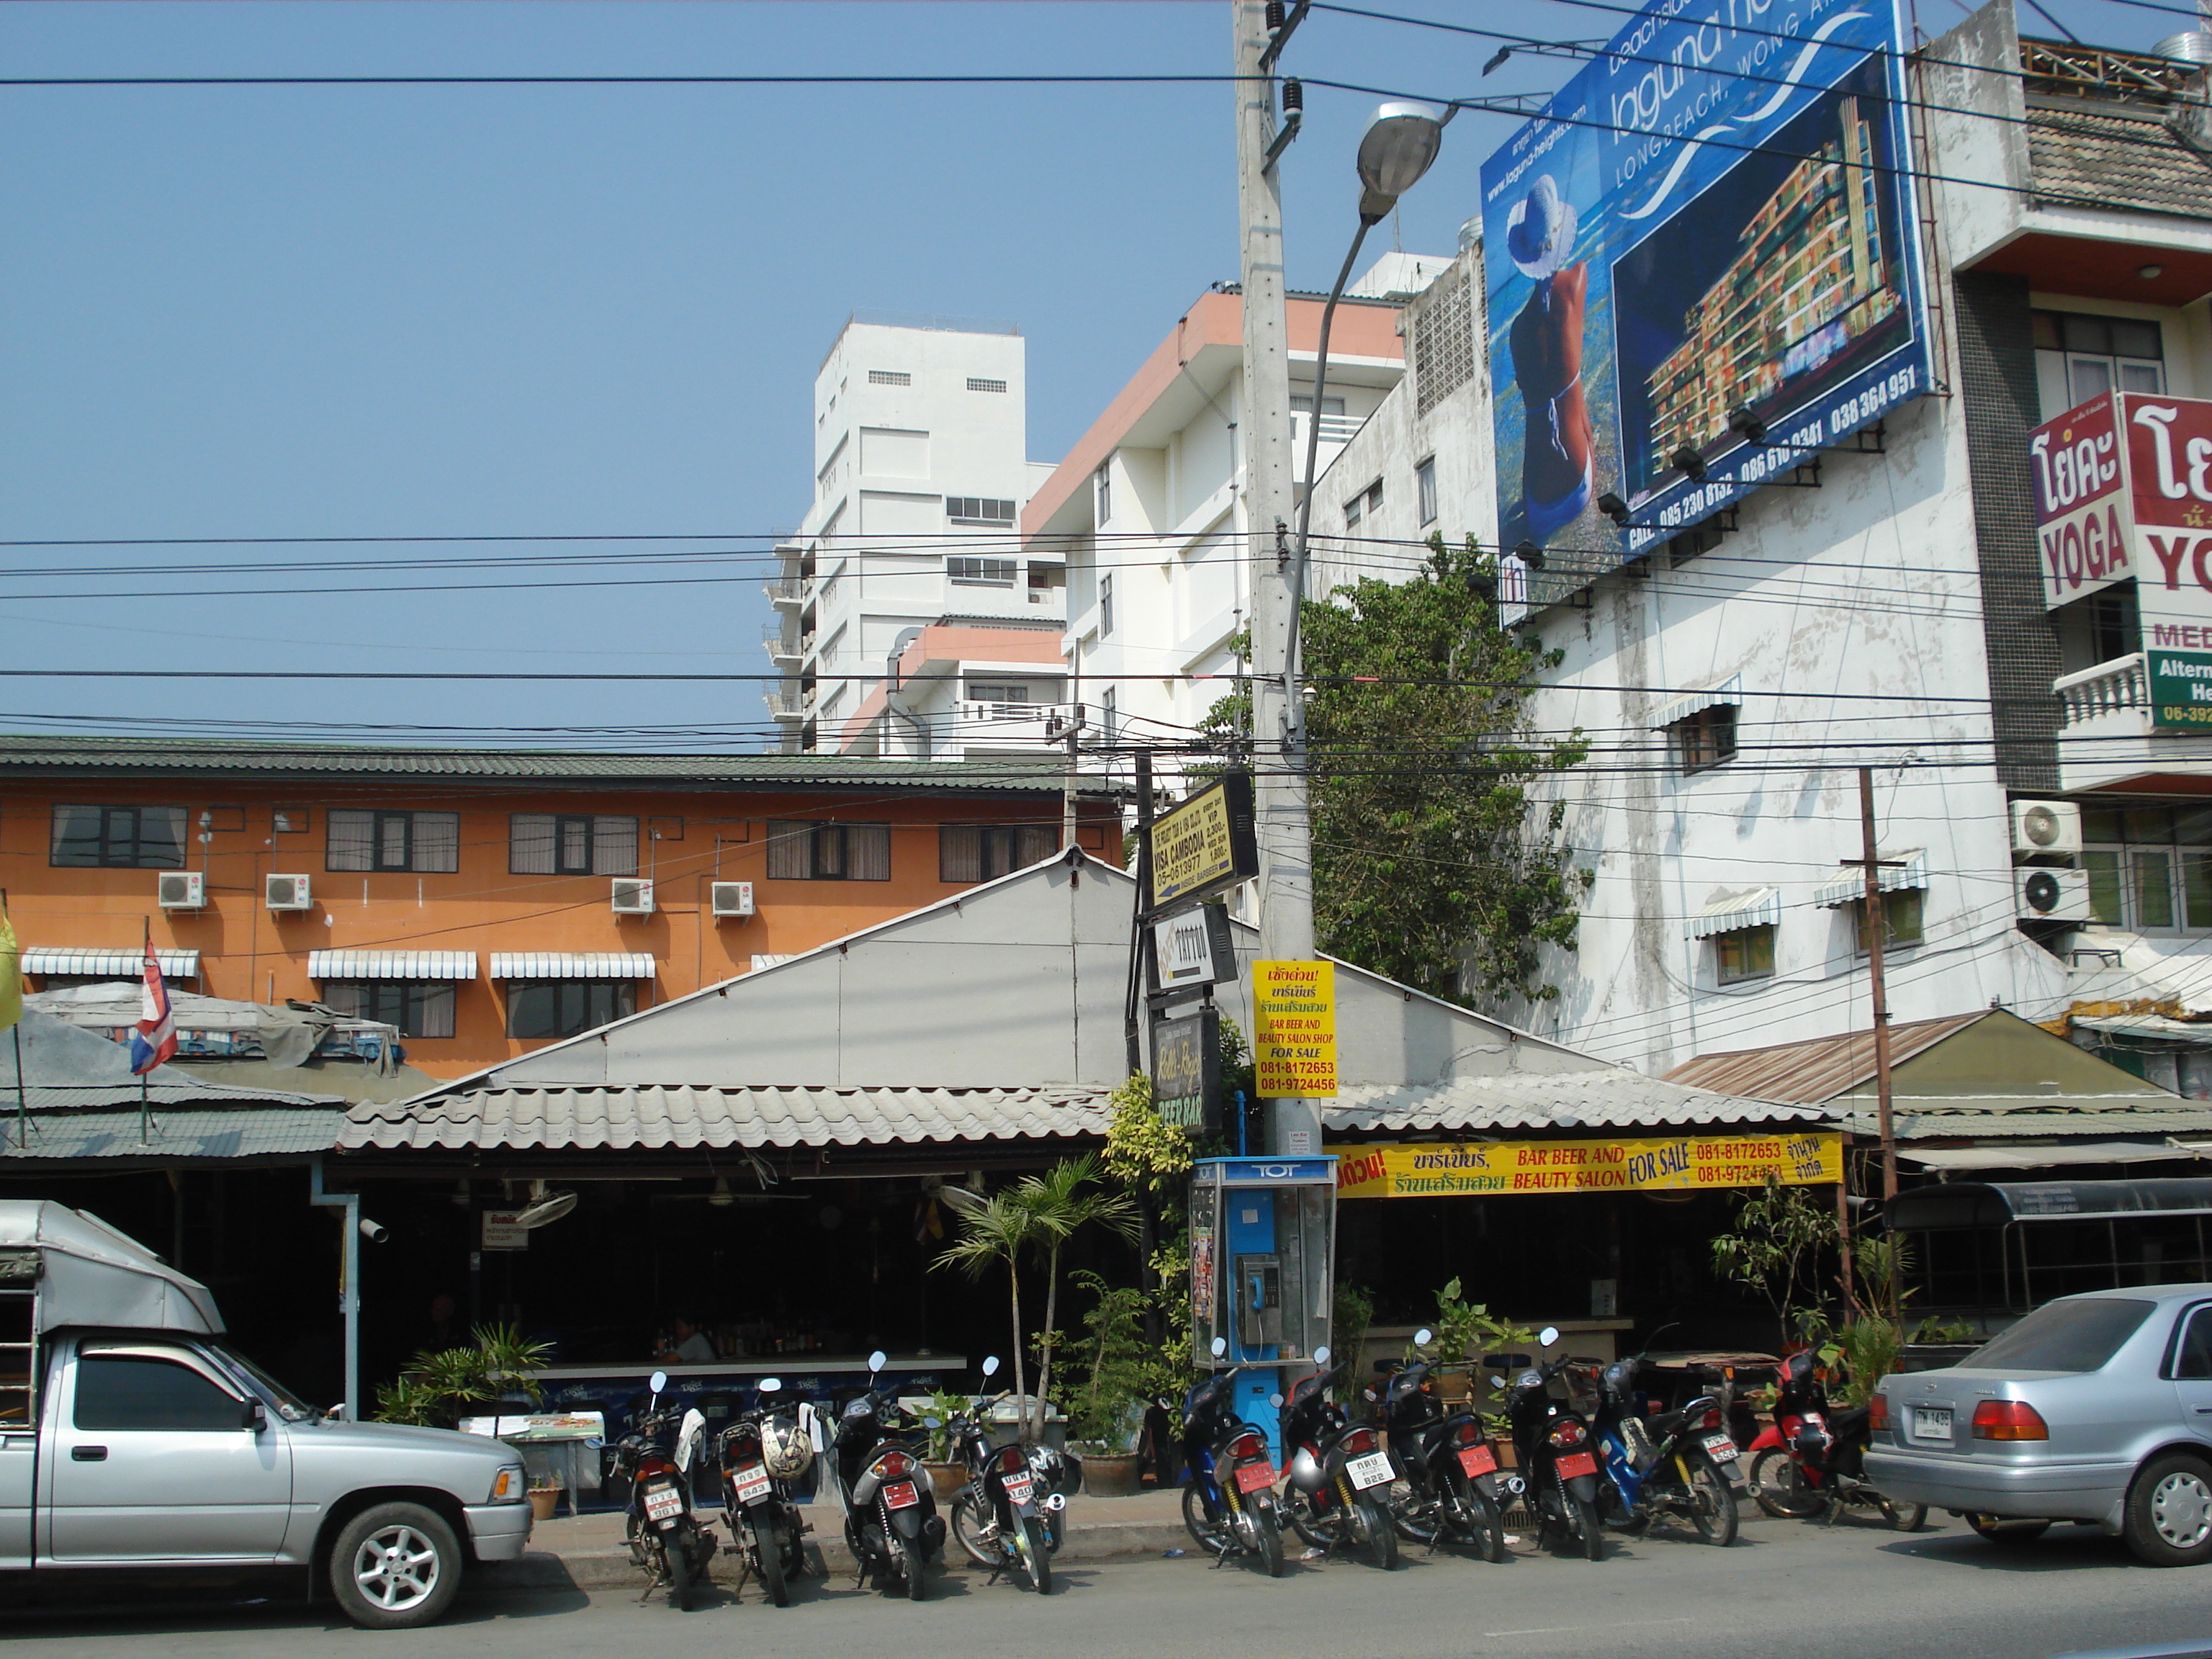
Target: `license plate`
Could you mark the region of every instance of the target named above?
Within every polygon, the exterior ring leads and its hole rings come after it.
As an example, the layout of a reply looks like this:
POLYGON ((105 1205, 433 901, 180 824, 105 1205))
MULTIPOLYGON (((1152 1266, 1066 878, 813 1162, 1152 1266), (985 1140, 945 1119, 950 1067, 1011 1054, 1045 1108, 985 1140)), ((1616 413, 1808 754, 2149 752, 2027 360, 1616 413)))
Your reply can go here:
POLYGON ((1376 1453, 1347 1461, 1346 1467, 1353 1486, 1363 1490, 1386 1484, 1394 1478, 1389 1457, 1384 1453, 1376 1453))
POLYGON ((1498 1466, 1494 1454, 1486 1445, 1461 1448, 1457 1455, 1463 1472, 1471 1478, 1495 1472, 1498 1466))
POLYGON ((736 1482, 735 1493, 737 1501, 742 1504, 749 1503, 769 1495, 773 1486, 769 1479, 759 1471, 753 1471, 733 1477, 736 1482))
POLYGON ((1950 1443, 1953 1439, 1953 1409, 1917 1407, 1910 1409, 1910 1438, 1916 1440, 1950 1443))
POLYGON ((886 1485, 884 1489, 884 1500, 889 1509, 896 1510, 915 1505, 920 1501, 915 1484, 909 1480, 886 1485))
POLYGON ((1030 1501, 1033 1492, 1032 1480, 1027 1476, 1008 1478, 1002 1483, 1009 1503, 1019 1504, 1030 1501))
POLYGON ((661 1486, 647 1490, 644 1498, 644 1504, 648 1518, 656 1523, 669 1521, 682 1513, 684 1507, 684 1499, 681 1493, 673 1487, 661 1486))
POLYGON ((1594 1474, 1595 1471, 1595 1462, 1593 1454, 1586 1451, 1561 1454, 1556 1460, 1556 1469, 1564 1480, 1594 1474))
POLYGON ((1242 1466, 1236 1470, 1236 1483, 1240 1492, 1249 1493, 1272 1487, 1276 1475, 1271 1465, 1264 1461, 1242 1466))
POLYGON ((1702 1443, 1705 1449, 1712 1462, 1726 1463, 1735 1461, 1739 1455, 1739 1450, 1730 1437, 1723 1432, 1705 1436, 1702 1443))

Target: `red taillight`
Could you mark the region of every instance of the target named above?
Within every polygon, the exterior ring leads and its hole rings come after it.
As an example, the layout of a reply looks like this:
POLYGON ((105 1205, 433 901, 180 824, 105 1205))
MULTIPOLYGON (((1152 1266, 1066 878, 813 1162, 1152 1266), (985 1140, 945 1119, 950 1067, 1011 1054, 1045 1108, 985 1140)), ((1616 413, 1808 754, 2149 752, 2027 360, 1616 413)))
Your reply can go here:
POLYGON ((1557 1448, 1569 1448, 1581 1443, 1586 1437, 1586 1432, 1580 1424, 1566 1420, 1553 1430, 1548 1437, 1549 1443, 1557 1448))
POLYGON ((886 1479, 903 1478, 912 1473, 916 1466, 914 1459, 902 1452, 893 1451, 885 1454, 877 1465, 880 1474, 886 1479))
POLYGON ((1248 1431, 1234 1438, 1229 1449, 1231 1456, 1237 1458, 1265 1456, 1265 1448, 1257 1432, 1248 1431))
POLYGON ((1379 1443, 1377 1437, 1374 1431, 1364 1428, 1354 1431, 1345 1437, 1341 1443, 1342 1449, 1347 1455, 1366 1455, 1376 1450, 1379 1443))
POLYGON ((1976 1407, 1972 1421, 1972 1434, 1976 1438, 2002 1441, 2039 1441, 2050 1438, 2047 1425, 2036 1410, 2024 1401, 1984 1400, 1976 1407))
POLYGON ((1455 1438, 1460 1444, 1472 1444, 1480 1443, 1484 1437, 1480 1428, 1473 1419, 1461 1422, 1455 1431, 1455 1438))
POLYGON ((1886 1395, 1878 1390, 1869 1396, 1868 1425, 1870 1432, 1888 1432, 1891 1427, 1888 1402, 1886 1395))
POLYGON ((1702 1419, 1701 1427, 1706 1431, 1718 1431, 1725 1426, 1724 1413, 1719 1408, 1716 1407, 1707 1411, 1702 1419))
POLYGON ((668 1459, 655 1456, 641 1459, 636 1467, 636 1479, 641 1480, 648 1476, 675 1473, 674 1465, 668 1459))
POLYGON ((1018 1447, 1009 1446, 1001 1450, 998 1459, 1000 1468, 1006 1473, 1020 1473, 1027 1468, 1026 1457, 1018 1447))

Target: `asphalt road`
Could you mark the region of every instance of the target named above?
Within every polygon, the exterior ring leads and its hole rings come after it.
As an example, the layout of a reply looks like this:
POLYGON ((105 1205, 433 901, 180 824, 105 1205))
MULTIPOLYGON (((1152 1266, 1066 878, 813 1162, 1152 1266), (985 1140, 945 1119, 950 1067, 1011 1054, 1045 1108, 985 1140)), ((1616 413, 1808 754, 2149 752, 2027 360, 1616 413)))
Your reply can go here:
POLYGON ((1847 1522, 1833 1528, 1761 1520, 1725 1552, 1673 1532, 1642 1540, 1613 1540, 1605 1562, 1521 1554, 1499 1565, 1413 1553, 1390 1576, 1345 1561, 1295 1567, 1280 1581, 1193 1559, 1070 1565, 1047 1601, 962 1571, 934 1578, 924 1605, 813 1580, 788 1610, 719 1596, 688 1615, 627 1594, 550 1592, 463 1600, 446 1624, 422 1632, 379 1636, 356 1632, 325 1610, 275 1606, 158 1608, 128 1613, 11 1613, 0 1620, 0 1641, 65 1643, 70 1659, 156 1659, 157 1656, 289 1656, 314 1647, 400 1659, 548 1659, 620 1652, 628 1659, 678 1658, 723 1649, 765 1658, 900 1651, 971 1659, 1032 1659, 1061 1644, 1130 1659, 1289 1653, 1443 1659, 1515 1647, 1586 1656, 1686 1655, 1712 1659, 1926 1654, 1948 1659, 2043 1659, 2081 1650, 2183 1639, 2212 1632, 2212 1567, 2167 1571, 2137 1565, 2117 1542, 2086 1528, 2059 1528, 2030 1546, 1996 1547, 1948 1521, 1914 1536, 1847 1522))

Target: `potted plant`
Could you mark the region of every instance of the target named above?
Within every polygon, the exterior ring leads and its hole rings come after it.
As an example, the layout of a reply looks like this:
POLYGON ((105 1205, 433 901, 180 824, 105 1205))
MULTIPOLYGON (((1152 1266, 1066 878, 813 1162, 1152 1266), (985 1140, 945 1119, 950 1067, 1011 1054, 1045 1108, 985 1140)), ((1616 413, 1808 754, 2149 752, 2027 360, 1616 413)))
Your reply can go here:
POLYGON ((965 1463, 954 1456, 950 1425, 954 1418, 972 1410, 973 1398, 966 1394, 939 1389, 932 1395, 924 1419, 935 1425, 929 1428, 924 1463, 939 1502, 949 1504, 967 1486, 969 1476, 965 1463))
POLYGON ((1074 1280, 1097 1298, 1084 1319, 1088 1334, 1081 1352, 1082 1377, 1066 1401, 1076 1449, 1082 1461, 1084 1491, 1096 1496, 1128 1496, 1139 1491, 1139 1457, 1130 1443, 1133 1424, 1147 1395, 1147 1352, 1143 1336, 1144 1292, 1131 1286, 1112 1287, 1095 1273, 1078 1271, 1074 1280))
POLYGON ((561 1490, 554 1476, 547 1474, 532 1476, 526 1491, 535 1522, 547 1522, 554 1517, 561 1490))

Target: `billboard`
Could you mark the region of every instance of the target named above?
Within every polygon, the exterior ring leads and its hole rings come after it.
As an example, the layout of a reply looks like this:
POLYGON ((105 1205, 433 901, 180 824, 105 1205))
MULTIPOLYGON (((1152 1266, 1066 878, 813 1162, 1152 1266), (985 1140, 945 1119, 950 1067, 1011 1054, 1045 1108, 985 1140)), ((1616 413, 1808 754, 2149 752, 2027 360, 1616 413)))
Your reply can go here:
POLYGON ((1894 0, 1735 0, 1690 14, 1675 0, 1656 0, 1484 164, 1480 188, 1501 548, 1533 541, 1553 556, 1546 565, 1587 577, 1666 540, 1929 388, 1928 331, 1906 133, 1902 24, 1894 0), (1766 429, 1756 443, 1730 425, 1740 410, 1766 429), (1596 504, 1617 495, 1631 515, 1620 528, 1596 504))

